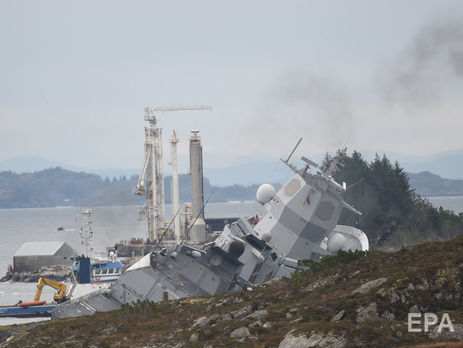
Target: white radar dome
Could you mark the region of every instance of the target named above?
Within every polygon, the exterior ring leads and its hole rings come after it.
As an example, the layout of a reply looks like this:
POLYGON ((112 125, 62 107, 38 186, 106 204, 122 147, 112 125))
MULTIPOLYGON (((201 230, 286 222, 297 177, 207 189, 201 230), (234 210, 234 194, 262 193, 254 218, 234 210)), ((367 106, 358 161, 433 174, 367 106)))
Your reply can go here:
POLYGON ((345 246, 346 240, 344 236, 340 233, 339 233, 334 232, 329 238, 327 242, 327 248, 330 252, 334 253, 341 249, 345 246))
POLYGON ((261 236, 261 240, 262 240, 267 243, 272 239, 272 235, 271 232, 268 231, 264 232, 261 236))
POLYGON ((275 189, 272 185, 268 184, 262 184, 258 189, 256 193, 256 198, 259 203, 264 204, 268 203, 275 195, 275 189))

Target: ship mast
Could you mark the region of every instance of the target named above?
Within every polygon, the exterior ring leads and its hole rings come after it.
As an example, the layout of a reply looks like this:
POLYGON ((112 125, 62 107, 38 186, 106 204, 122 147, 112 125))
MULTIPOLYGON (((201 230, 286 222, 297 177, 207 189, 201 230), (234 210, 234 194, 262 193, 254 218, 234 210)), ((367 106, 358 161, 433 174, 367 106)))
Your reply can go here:
POLYGON ((85 256, 90 258, 93 250, 92 243, 93 245, 93 236, 91 216, 92 212, 91 209, 82 209, 81 212, 82 221, 82 225, 80 229, 80 236, 82 240, 81 242, 85 249, 85 256))

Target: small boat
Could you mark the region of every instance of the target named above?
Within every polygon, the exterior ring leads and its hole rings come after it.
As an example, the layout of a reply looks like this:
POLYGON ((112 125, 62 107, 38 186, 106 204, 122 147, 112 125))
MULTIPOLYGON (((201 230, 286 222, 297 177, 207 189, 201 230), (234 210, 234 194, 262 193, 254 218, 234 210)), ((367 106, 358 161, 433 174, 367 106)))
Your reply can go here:
MULTIPOLYGON (((44 300, 39 302, 44 302, 40 305, 37 304, 25 306, 23 303, 17 305, 11 306, 0 306, 0 317, 51 317, 51 312, 56 306, 56 304, 46 304, 44 300)), ((35 302, 27 302, 30 304, 35 302)))
POLYGON ((113 251, 109 254, 109 257, 98 257, 94 255, 92 246, 93 242, 93 236, 91 216, 92 213, 90 209, 83 209, 81 212, 83 223, 80 229, 80 235, 87 254, 71 259, 75 262, 71 267, 72 282, 67 293, 67 298, 72 300, 98 290, 106 289, 120 277, 123 271, 123 264, 117 260, 117 253, 113 251))
POLYGON ((75 263, 71 267, 72 273, 72 282, 67 297, 72 300, 89 294, 99 290, 108 289, 121 275, 123 271, 123 264, 115 259, 115 256, 110 260, 95 260, 84 256, 81 256, 74 259, 75 263))
POLYGON ((99 283, 114 282, 121 276, 124 265, 122 263, 114 259, 106 261, 94 260, 90 260, 90 258, 81 256, 74 259, 75 263, 71 266, 73 281, 74 283, 78 284, 99 283))
POLYGON ((0 306, 0 317, 51 317, 51 312, 56 306, 59 303, 65 302, 67 300, 66 293, 66 285, 64 284, 47 278, 41 277, 38 282, 34 300, 29 302, 23 302, 20 300, 16 305, 8 306, 0 306), (53 297, 55 303, 48 303, 44 300, 40 300, 42 292, 44 286, 49 286, 57 290, 53 297))

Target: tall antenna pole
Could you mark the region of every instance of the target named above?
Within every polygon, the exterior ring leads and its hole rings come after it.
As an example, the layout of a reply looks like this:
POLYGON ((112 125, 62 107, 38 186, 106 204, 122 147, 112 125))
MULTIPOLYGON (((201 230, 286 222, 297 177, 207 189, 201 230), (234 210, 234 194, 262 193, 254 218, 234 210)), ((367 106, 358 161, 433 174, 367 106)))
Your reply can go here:
POLYGON ((90 209, 82 209, 81 212, 82 221, 82 225, 80 231, 80 236, 82 240, 82 243, 85 249, 86 254, 85 256, 90 258, 93 250, 92 243, 93 245, 93 236, 91 216, 92 212, 90 209))
MULTIPOLYGON (((171 147, 170 146, 171 154, 172 178, 172 193, 171 197, 172 207, 172 213, 179 212, 179 188, 177 158, 177 144, 179 140, 176 135, 175 131, 173 131, 170 141, 171 147)), ((182 236, 180 224, 180 215, 177 213, 174 220, 175 236, 176 240, 178 241, 182 240, 182 236)))

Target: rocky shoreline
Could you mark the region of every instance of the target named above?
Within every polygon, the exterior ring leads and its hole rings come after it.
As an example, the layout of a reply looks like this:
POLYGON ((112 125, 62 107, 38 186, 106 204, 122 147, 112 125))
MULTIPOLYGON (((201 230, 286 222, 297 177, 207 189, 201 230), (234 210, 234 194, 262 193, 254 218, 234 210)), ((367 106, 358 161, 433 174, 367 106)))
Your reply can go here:
MULTIPOLYGON (((0 282, 19 282, 34 283, 38 281, 40 277, 44 277, 50 279, 61 282, 66 281, 70 281, 72 277, 71 272, 70 266, 66 265, 52 265, 48 266, 44 266, 36 270, 28 272, 12 272, 8 271, 5 276, 0 279, 0 282)), ((139 257, 134 257, 132 258, 124 258, 119 260, 124 265, 123 270, 124 272, 128 267, 141 258, 139 257)))
POLYGON ((0 282, 5 282, 9 281, 14 282, 20 282, 33 283, 38 282, 39 278, 43 277, 57 281, 61 282, 66 280, 71 279, 71 271, 68 265, 53 265, 51 266, 44 266, 34 271, 28 272, 7 272, 5 276, 0 279, 0 282))

